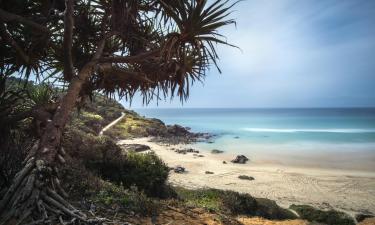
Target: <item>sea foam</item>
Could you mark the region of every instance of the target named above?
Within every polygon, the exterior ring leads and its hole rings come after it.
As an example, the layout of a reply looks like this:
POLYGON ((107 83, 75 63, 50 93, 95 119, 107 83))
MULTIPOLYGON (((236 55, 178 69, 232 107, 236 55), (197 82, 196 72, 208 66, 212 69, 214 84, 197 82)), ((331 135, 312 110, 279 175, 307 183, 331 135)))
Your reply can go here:
POLYGON ((270 128, 243 128, 243 130, 251 132, 255 132, 274 133, 375 133, 375 129, 302 129, 296 129, 270 128))

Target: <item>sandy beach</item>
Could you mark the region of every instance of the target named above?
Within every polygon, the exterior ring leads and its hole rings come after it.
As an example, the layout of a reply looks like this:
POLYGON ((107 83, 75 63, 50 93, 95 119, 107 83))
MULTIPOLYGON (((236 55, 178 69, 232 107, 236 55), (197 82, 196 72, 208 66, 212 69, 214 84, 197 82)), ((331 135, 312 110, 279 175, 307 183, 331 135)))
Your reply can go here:
MULTIPOLYGON (((206 187, 232 190, 251 194, 255 197, 261 197, 274 200, 280 205, 284 207, 288 207, 292 204, 308 204, 323 209, 335 208, 353 215, 357 213, 375 213, 375 172, 349 171, 330 169, 291 167, 269 163, 249 161, 247 164, 234 164, 229 161, 236 156, 233 154, 214 154, 198 149, 203 157, 194 156, 193 153, 179 154, 173 151, 172 148, 182 149, 190 146, 182 145, 164 145, 152 142, 147 138, 139 138, 130 140, 122 140, 117 144, 143 144, 147 145, 171 167, 179 165, 185 167, 188 172, 181 174, 171 172, 169 179, 170 184, 196 189, 206 187), (241 180, 237 177, 240 175, 247 175, 256 178, 253 181, 241 180), (206 171, 210 171, 215 174, 205 174, 206 171), (223 164, 224 160, 228 164, 223 164)), ((251 159, 251 155, 247 156, 251 159)))

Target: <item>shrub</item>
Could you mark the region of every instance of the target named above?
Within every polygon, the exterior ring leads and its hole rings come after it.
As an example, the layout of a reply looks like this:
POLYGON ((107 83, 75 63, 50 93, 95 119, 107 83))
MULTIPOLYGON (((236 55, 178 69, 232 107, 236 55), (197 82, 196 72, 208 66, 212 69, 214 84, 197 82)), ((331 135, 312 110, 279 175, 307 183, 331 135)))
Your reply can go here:
POLYGON ((241 214, 243 214, 254 215, 254 213, 257 209, 257 205, 258 206, 256 201, 252 196, 248 194, 244 194, 232 191, 223 191, 222 196, 222 200, 224 205, 230 212, 231 213, 236 215, 241 214))
POLYGON ((317 209, 311 206, 305 205, 294 205, 294 204, 289 207, 294 210, 299 214, 302 219, 307 219, 305 220, 312 221, 322 223, 329 225, 354 225, 355 223, 353 219, 348 215, 342 212, 337 211, 335 210, 331 210, 325 211, 317 209))
POLYGON ((175 187, 176 191, 178 195, 188 206, 205 208, 206 209, 210 211, 221 211, 222 207, 222 204, 220 198, 219 190, 213 189, 205 189, 191 190, 178 187, 175 187))
POLYGON ((297 217, 290 211, 286 209, 281 208, 273 201, 267 199, 263 199, 255 198, 248 194, 239 193, 234 191, 227 191, 215 189, 208 189, 190 190, 176 187, 177 195, 189 206, 198 207, 202 207, 207 209, 210 211, 215 211, 220 213, 236 215, 241 215, 258 216, 263 217, 269 219, 293 219, 297 217))
POLYGON ((121 183, 128 188, 133 185, 136 185, 139 189, 144 191, 147 195, 160 197, 164 194, 165 188, 165 183, 168 177, 169 169, 166 165, 155 153, 151 152, 143 154, 139 154, 131 152, 127 154, 126 160, 122 166, 120 173, 121 178, 117 180, 117 183, 121 183))

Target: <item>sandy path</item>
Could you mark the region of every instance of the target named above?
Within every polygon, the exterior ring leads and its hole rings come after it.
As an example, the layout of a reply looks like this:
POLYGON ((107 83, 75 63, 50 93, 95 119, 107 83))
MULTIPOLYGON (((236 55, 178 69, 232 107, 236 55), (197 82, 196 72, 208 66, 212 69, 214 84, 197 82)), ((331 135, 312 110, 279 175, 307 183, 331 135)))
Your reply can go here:
POLYGON ((121 112, 121 116, 116 119, 103 128, 100 132, 99 135, 103 135, 104 132, 109 129, 113 126, 115 125, 120 121, 121 121, 126 114, 123 112, 121 112))
POLYGON ((307 204, 322 208, 335 208, 349 213, 353 215, 360 212, 370 212, 375 213, 375 172, 346 171, 329 169, 295 168, 282 165, 276 165, 250 162, 244 165, 233 164, 229 161, 235 157, 229 154, 212 154, 208 152, 200 152, 206 157, 195 157, 191 152, 185 155, 175 153, 171 148, 180 148, 187 147, 182 145, 174 146, 165 146, 151 142, 146 138, 127 140, 120 141, 119 143, 133 143, 149 145, 169 166, 173 166, 180 165, 185 167, 188 172, 183 174, 170 173, 169 181, 173 184, 191 188, 209 187, 223 189, 228 189, 248 193, 256 197, 263 197, 276 200, 279 205, 286 207, 292 204, 307 204), (242 180, 238 179, 238 175, 247 175, 252 176, 256 179, 253 181, 242 180), (211 171, 215 174, 206 175, 204 171, 211 171), (227 164, 222 164, 223 160, 227 161, 227 164))

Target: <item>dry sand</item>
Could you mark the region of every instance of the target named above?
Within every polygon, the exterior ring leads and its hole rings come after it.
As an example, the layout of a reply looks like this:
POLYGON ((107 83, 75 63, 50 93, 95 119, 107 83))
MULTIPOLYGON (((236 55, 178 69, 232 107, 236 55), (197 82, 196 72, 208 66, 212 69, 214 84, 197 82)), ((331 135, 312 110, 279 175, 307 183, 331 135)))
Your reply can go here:
POLYGON ((259 163, 250 161, 246 164, 234 164, 229 161, 236 156, 232 154, 213 154, 201 151, 202 157, 193 156, 193 153, 181 154, 175 153, 171 148, 185 148, 188 146, 180 145, 171 145, 169 146, 151 142, 149 138, 138 138, 140 139, 124 140, 120 141, 119 144, 143 144, 147 145, 171 167, 178 165, 184 166, 188 172, 181 174, 171 172, 169 179, 170 183, 188 188, 199 188, 206 187, 231 190, 248 193, 255 197, 261 197, 274 200, 280 205, 284 207, 288 207, 292 204, 308 204, 323 209, 334 208, 348 213, 352 215, 359 213, 375 213, 375 172, 348 171, 328 169, 294 167, 290 167, 283 165, 259 163), (256 178, 253 181, 241 180, 237 177, 240 175, 247 175, 256 178), (205 171, 211 171, 215 174, 205 174, 205 171), (228 164, 223 164, 224 160, 228 164))

